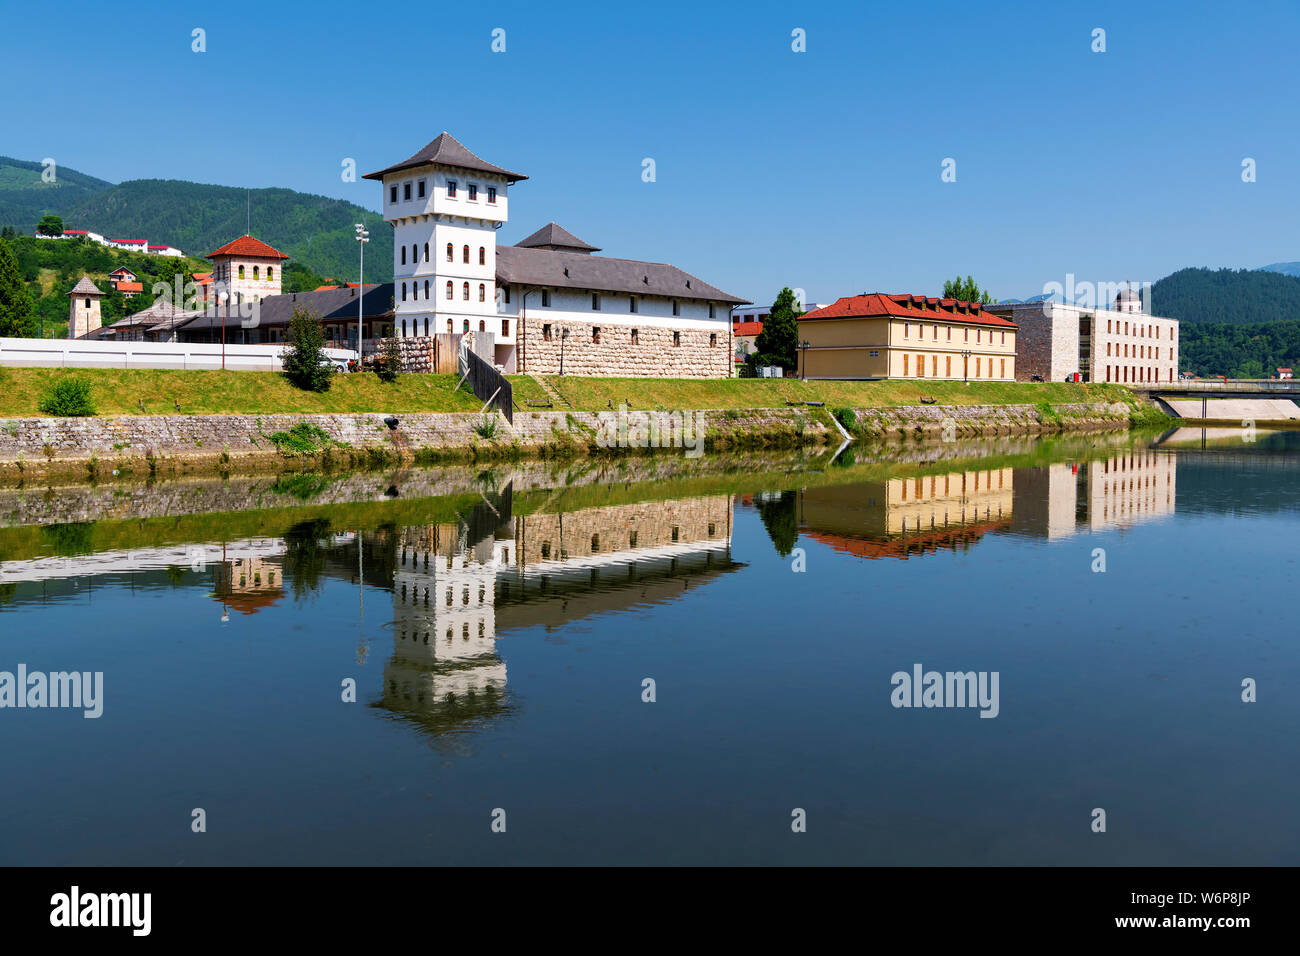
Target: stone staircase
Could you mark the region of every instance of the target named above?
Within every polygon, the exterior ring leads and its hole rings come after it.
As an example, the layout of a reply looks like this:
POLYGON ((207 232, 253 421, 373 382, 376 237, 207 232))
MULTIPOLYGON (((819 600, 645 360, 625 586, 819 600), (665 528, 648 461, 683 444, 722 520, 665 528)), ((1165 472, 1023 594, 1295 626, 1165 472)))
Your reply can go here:
POLYGON ((557 410, 563 408, 572 411, 573 407, 570 402, 541 375, 534 373, 529 373, 529 377, 533 379, 542 389, 557 410))

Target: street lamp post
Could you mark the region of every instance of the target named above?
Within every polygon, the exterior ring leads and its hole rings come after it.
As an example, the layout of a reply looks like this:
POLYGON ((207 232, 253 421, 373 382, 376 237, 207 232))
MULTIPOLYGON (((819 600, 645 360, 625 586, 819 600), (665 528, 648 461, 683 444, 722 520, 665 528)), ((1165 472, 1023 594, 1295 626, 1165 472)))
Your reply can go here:
POLYGON ((963 349, 960 354, 963 356, 963 381, 965 385, 969 385, 968 378, 968 362, 971 351, 967 349, 963 349))
POLYGON ((801 378, 804 382, 807 380, 806 367, 807 355, 807 351, 811 344, 805 339, 799 344, 803 351, 803 359, 801 365, 801 378))
POLYGON ((357 370, 361 372, 363 361, 363 310, 364 288, 364 246, 369 240, 369 234, 363 224, 359 223, 354 226, 360 251, 358 301, 358 359, 357 370))
POLYGON ((226 370, 226 358, 225 354, 226 336, 226 323, 228 316, 229 304, 230 296, 229 292, 222 292, 220 295, 221 300, 225 306, 222 313, 222 370, 226 370))

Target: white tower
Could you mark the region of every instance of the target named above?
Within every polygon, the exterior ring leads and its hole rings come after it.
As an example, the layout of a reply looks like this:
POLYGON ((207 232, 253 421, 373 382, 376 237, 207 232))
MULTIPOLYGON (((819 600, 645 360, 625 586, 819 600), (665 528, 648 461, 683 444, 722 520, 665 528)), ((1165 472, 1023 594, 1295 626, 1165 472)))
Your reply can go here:
POLYGON ((1126 288, 1118 292, 1115 303, 1115 310, 1122 313, 1129 313, 1140 314, 1142 310, 1141 298, 1139 292, 1130 288, 1126 288))
POLYGON ((401 337, 423 337, 434 333, 495 331, 495 230, 507 221, 507 187, 528 177, 481 160, 445 131, 409 159, 363 177, 383 183, 383 216, 394 228, 394 272, 395 334, 401 337))
POLYGON ((100 301, 104 294, 99 290, 88 276, 84 275, 68 294, 70 298, 69 327, 69 339, 75 339, 84 337, 100 329, 102 325, 100 301))

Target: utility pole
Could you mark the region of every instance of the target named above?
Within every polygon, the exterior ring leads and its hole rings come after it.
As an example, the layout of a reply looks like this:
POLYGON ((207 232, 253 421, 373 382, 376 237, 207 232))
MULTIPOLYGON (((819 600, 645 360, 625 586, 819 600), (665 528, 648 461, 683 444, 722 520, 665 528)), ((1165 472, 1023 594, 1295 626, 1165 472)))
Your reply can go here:
POLYGON ((369 234, 362 223, 355 224, 356 238, 359 244, 360 253, 358 299, 358 332, 357 349, 358 353, 357 368, 358 372, 362 371, 363 359, 363 310, 364 288, 364 246, 369 240, 369 234))

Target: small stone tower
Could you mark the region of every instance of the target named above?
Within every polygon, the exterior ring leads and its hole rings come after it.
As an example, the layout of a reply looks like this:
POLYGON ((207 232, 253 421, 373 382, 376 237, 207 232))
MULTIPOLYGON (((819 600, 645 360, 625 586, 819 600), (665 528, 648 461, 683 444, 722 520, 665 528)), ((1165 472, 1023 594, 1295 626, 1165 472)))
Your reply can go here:
POLYGON ((96 286, 88 276, 84 275, 70 292, 69 339, 84 338, 102 327, 100 300, 104 294, 96 286))

